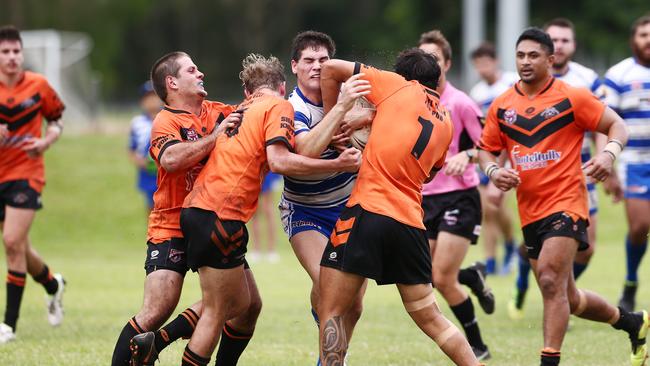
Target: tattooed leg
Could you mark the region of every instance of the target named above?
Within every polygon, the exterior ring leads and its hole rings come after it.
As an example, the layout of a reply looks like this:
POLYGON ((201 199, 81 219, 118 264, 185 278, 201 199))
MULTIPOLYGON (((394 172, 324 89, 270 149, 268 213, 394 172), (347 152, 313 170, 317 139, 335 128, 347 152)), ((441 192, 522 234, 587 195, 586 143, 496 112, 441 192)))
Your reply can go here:
POLYGON ((341 316, 336 316, 326 321, 323 331, 323 343, 322 350, 323 356, 321 360, 324 366, 343 366, 345 357, 347 350, 347 346, 346 335, 343 322, 341 316))

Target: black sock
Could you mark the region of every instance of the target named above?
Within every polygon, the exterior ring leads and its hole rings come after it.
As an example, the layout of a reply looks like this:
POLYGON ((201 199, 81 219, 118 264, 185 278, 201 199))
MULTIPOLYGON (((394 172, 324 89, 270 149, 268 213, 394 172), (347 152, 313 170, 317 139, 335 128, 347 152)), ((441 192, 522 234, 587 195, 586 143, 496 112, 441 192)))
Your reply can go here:
POLYGON ((541 366, 559 366, 560 362, 560 351, 556 351, 552 349, 548 348, 546 348, 542 350, 541 355, 541 366))
POLYGON ((190 350, 188 345, 185 349, 184 354, 183 352, 182 362, 181 366, 207 366, 210 360, 209 358, 204 358, 196 354, 190 350))
POLYGON ((180 338, 190 338, 197 324, 199 317, 192 309, 188 308, 180 314, 174 320, 155 332, 154 344, 157 351, 160 352, 170 344, 180 338))
POLYGON ((481 350, 484 350, 488 347, 483 343, 471 299, 468 297, 465 301, 455 306, 450 307, 452 311, 461 324, 464 330, 470 345, 481 350))
POLYGON ((58 283, 50 271, 48 266, 45 264, 43 270, 37 275, 32 277, 34 280, 42 284, 48 294, 52 295, 56 293, 58 289, 58 283))
POLYGON ((620 307, 618 307, 620 315, 619 319, 612 325, 615 329, 622 330, 632 335, 636 335, 634 333, 638 332, 639 328, 639 324, 638 320, 632 313, 628 312, 620 307))
POLYGON ((11 327, 15 333, 16 331, 16 327, 26 280, 26 273, 23 273, 9 270, 7 275, 6 288, 6 307, 4 319, 4 323, 11 327))
POLYGON ((130 345, 130 341, 135 335, 145 332, 137 323, 134 316, 127 323, 123 328, 119 336, 113 352, 112 361, 111 366, 128 366, 131 356, 130 345))
POLYGON ((239 358, 247 346, 253 334, 245 334, 234 329, 226 323, 224 326, 221 336, 220 344, 217 353, 215 365, 220 366, 236 366, 239 358))
POLYGON ((466 286, 470 286, 474 283, 479 280, 478 276, 476 272, 477 271, 466 269, 461 269, 459 272, 458 276, 458 280, 460 284, 462 284, 466 286))

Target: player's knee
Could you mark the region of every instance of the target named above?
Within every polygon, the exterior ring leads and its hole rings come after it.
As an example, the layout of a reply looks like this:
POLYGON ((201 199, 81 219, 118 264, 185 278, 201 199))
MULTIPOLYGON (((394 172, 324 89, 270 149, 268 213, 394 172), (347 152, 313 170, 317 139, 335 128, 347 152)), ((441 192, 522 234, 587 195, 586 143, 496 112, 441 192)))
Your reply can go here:
POLYGON ((555 297, 562 294, 562 289, 559 283, 559 276, 555 272, 551 270, 541 271, 538 276, 538 281, 540 289, 542 293, 545 297, 555 297))
POLYGON ((440 273, 435 273, 433 277, 433 283, 436 289, 440 292, 444 294, 454 290, 456 286, 456 279, 446 274, 440 273))
POLYGON ((357 299, 352 305, 347 314, 347 317, 355 322, 359 320, 362 314, 363 310, 363 303, 361 299, 357 299))
POLYGON ((247 320, 248 318, 250 322, 255 322, 259 316, 261 312, 263 304, 261 298, 258 294, 258 296, 251 296, 249 304, 245 312, 247 320))
POLYGON ((650 227, 650 223, 642 222, 635 222, 637 223, 630 222, 629 231, 629 240, 634 244, 647 243, 648 239, 648 234, 650 227))
POLYGON ((12 257, 26 254, 26 242, 23 237, 10 233, 6 232, 2 235, 6 253, 7 257, 12 257))

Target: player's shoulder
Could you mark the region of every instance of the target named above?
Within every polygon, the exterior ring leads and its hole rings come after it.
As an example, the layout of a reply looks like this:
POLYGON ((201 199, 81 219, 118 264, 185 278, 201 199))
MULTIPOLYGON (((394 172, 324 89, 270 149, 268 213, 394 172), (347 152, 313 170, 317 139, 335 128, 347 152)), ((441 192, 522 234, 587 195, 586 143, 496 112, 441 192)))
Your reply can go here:
POLYGON ((592 69, 586 66, 576 62, 572 61, 569 64, 569 66, 570 70, 584 77, 589 79, 593 79, 598 78, 598 74, 592 69))
POLYGON ((29 82, 39 83, 48 84, 48 82, 45 76, 41 74, 31 71, 24 71, 24 81, 29 82))
POLYGON ((209 111, 216 111, 214 110, 225 112, 230 112, 234 111, 235 107, 235 106, 216 101, 204 100, 202 103, 202 108, 203 108, 209 111))
POLYGON ((490 107, 499 106, 510 102, 508 101, 518 96, 519 94, 516 89, 516 82, 502 93, 496 97, 490 107))
POLYGON ((155 117, 152 124, 154 129, 163 126, 173 124, 179 124, 188 119, 191 119, 192 114, 186 111, 172 108, 166 105, 155 117))
POLYGON ((470 97, 476 101, 479 101, 484 98, 486 94, 488 91, 488 86, 486 82, 482 80, 477 83, 471 88, 469 93, 470 97))
POLYGON ((151 126, 153 121, 150 118, 150 117, 143 113, 142 113, 135 116, 131 119, 131 124, 132 128, 141 128, 145 126, 151 126))
POLYGON ((621 81, 625 76, 629 72, 634 69, 637 64, 633 57, 630 57, 625 59, 610 67, 607 71, 605 77, 613 81, 621 81))

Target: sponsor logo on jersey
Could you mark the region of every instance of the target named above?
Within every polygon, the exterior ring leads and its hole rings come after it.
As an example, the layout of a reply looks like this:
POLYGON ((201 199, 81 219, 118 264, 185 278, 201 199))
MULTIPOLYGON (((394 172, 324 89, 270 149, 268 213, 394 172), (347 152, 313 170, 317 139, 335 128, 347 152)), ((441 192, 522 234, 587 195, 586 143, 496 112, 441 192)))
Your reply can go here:
POLYGON ((542 111, 540 115, 545 119, 549 119, 559 114, 559 111, 554 107, 549 107, 542 111))
POLYGON ((537 169, 546 167, 551 162, 555 162, 560 160, 562 153, 553 149, 542 152, 534 152, 523 155, 520 154, 519 145, 515 145, 511 151, 511 159, 515 166, 515 168, 518 168, 522 171, 537 169))
POLYGON ((504 119, 506 123, 511 124, 515 123, 517 118, 517 115, 516 110, 512 109, 509 109, 504 112, 504 119))

